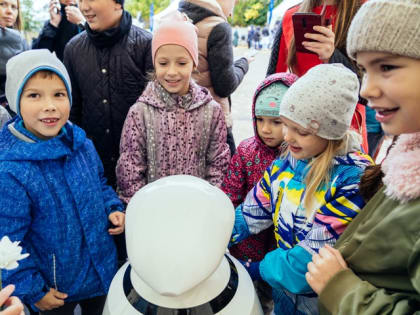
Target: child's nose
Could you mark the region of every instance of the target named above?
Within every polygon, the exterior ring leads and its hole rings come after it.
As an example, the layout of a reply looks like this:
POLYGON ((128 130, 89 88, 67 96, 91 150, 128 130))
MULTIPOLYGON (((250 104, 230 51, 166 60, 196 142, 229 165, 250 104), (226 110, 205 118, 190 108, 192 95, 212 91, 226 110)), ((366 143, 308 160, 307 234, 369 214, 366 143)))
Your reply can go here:
POLYGON ((360 93, 360 95, 364 98, 369 100, 370 99, 375 98, 380 96, 380 91, 376 84, 375 79, 371 76, 365 74, 363 78, 360 93))
POLYGON ((177 70, 176 72, 176 66, 174 64, 170 64, 172 65, 169 65, 168 70, 168 74, 176 74, 177 70))
POLYGON ((46 101, 46 105, 44 109, 44 110, 49 111, 55 111, 56 109, 56 107, 53 100, 51 99, 47 99, 46 101))
POLYGON ((267 133, 266 134, 271 132, 271 131, 270 127, 268 123, 263 123, 262 128, 263 133, 267 133))

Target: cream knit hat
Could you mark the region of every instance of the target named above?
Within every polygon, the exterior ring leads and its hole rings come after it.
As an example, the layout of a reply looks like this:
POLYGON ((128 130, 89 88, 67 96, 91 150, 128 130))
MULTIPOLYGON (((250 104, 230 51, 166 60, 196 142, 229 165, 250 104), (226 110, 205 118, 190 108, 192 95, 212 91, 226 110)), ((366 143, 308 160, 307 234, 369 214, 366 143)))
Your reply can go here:
POLYGON ((303 76, 296 81, 287 91, 282 100, 280 107, 280 115, 289 119, 322 138, 332 140, 342 139, 348 130, 358 101, 359 83, 357 75, 345 67, 341 64, 324 64, 318 65, 312 68, 303 76))
POLYGON ((403 56, 420 59, 420 0, 367 0, 361 7, 353 19, 348 32, 347 41, 347 50, 348 54, 352 59, 356 59, 356 52, 367 51, 383 52, 403 56))

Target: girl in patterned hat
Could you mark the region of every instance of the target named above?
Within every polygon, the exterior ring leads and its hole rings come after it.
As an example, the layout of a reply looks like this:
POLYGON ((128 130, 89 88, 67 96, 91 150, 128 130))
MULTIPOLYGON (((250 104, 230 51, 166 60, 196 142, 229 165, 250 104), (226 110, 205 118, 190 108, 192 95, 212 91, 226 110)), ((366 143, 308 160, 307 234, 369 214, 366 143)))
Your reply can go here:
POLYGON ((364 201, 359 192, 358 185, 362 174, 366 166, 371 164, 371 159, 359 151, 361 146, 360 136, 350 129, 351 120, 358 98, 359 83, 356 75, 340 64, 324 64, 312 68, 289 88, 283 97, 280 107, 280 115, 282 119, 284 140, 287 144, 287 150, 281 157, 275 160, 265 172, 263 177, 247 195, 244 202, 236 210, 235 224, 231 243, 235 244, 249 236, 273 226, 277 248, 265 255, 261 262, 248 261, 244 263, 252 278, 265 280, 273 288, 274 314, 317 314, 317 298, 305 279, 306 265, 324 244, 333 245, 343 231, 364 205, 364 201))

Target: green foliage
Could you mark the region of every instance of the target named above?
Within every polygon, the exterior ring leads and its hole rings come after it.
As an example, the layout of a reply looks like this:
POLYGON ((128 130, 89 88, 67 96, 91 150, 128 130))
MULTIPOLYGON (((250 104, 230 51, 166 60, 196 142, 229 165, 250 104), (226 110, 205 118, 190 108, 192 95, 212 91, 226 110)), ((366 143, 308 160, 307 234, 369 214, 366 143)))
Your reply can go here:
MULTIPOLYGON (((269 7, 270 0, 239 0, 235 7, 233 18, 228 19, 232 25, 247 26, 252 24, 255 25, 265 25, 267 21, 267 14, 269 7)), ((154 15, 160 12, 170 4, 170 0, 126 0, 125 5, 126 10, 130 12, 133 17, 137 16, 138 12, 141 12, 142 17, 145 21, 149 21, 150 11, 150 4, 154 2, 154 15)), ((283 0, 274 0, 274 7, 275 7, 283 0)))
MULTIPOLYGON (((267 22, 267 12, 268 14, 270 0, 240 0, 235 7, 234 12, 233 18, 230 22, 234 25, 244 26, 253 25, 259 25, 264 26, 267 22)), ((276 7, 283 0, 274 0, 274 7, 276 7)))
POLYGON ((154 5, 154 14, 156 15, 170 5, 170 0, 126 0, 125 4, 125 8, 133 17, 137 17, 137 14, 140 12, 143 19, 148 22, 150 17, 150 6, 152 2, 154 5))
POLYGON ((38 31, 42 26, 42 21, 38 21, 34 19, 34 12, 32 8, 33 4, 33 0, 20 0, 21 10, 22 15, 23 19, 23 30, 26 32, 31 32, 38 31))

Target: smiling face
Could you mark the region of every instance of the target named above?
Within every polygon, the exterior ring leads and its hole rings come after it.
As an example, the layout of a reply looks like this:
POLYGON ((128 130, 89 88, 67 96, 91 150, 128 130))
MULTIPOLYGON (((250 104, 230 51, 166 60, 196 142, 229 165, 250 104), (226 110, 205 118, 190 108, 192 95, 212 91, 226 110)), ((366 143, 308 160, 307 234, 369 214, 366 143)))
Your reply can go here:
POLYGON ((177 45, 170 44, 168 45, 163 45, 157 50, 155 58, 155 71, 157 80, 169 93, 173 94, 184 95, 188 92, 190 83, 191 76, 194 66, 193 59, 184 47, 177 45))
POLYGON ((404 133, 420 132, 420 59, 397 56, 386 53, 368 52, 361 52, 357 54, 357 63, 364 73, 362 86, 360 94, 369 101, 369 106, 376 111, 376 119, 380 122, 382 127, 385 132, 393 135, 398 135, 404 133))
POLYGON ((24 87, 20 100, 20 114, 24 122, 25 128, 40 139, 49 139, 57 136, 61 129, 68 120, 70 111, 70 104, 67 90, 62 80, 57 75, 43 72, 38 72, 28 80, 24 87))
POLYGON ((308 130, 304 128, 298 124, 284 117, 281 117, 283 124, 283 131, 284 139, 288 144, 288 148, 293 157, 297 159, 309 159, 314 157, 325 151, 329 141, 318 136, 313 134, 308 130))
POLYGON ((122 15, 122 8, 121 4, 115 2, 115 0, 79 0, 79 8, 86 20, 89 26, 93 31, 100 32, 113 28, 117 27, 119 25, 122 15))
POLYGON ((256 122, 257 132, 261 140, 268 146, 273 148, 277 148, 284 140, 283 135, 283 128, 282 123, 280 117, 260 116, 256 116, 256 122))
POLYGON ((19 9, 17 0, 0 0, 0 26, 7 27, 12 27, 14 26, 18 16, 18 9, 19 9))

